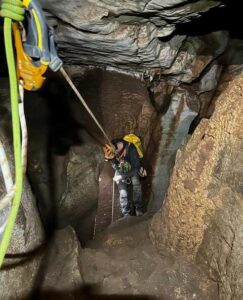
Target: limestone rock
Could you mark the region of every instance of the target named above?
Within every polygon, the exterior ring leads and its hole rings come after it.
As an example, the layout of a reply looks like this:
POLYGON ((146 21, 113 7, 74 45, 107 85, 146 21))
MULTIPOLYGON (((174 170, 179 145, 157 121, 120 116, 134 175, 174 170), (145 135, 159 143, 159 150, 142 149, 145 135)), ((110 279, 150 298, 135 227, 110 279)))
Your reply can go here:
POLYGON ((79 242, 73 229, 69 226, 64 229, 56 231, 52 240, 42 258, 39 270, 37 274, 36 286, 37 294, 41 299, 55 299, 54 295, 62 294, 63 298, 65 294, 68 299, 76 299, 77 295, 80 295, 80 288, 83 282, 80 266, 81 250, 79 242), (41 276, 44 272, 45 276, 41 276))
POLYGON ((242 140, 243 133, 242 128, 242 119, 243 107, 242 103, 243 91, 242 85, 243 77, 239 74, 227 87, 217 100, 214 115, 208 120, 202 120, 198 127, 185 147, 178 152, 165 203, 160 212, 153 218, 150 234, 152 240, 162 255, 181 256, 190 261, 197 259, 206 264, 219 284, 222 299, 240 299, 242 295, 242 270, 243 262, 240 250, 242 246, 242 186, 242 167, 243 163, 241 154, 243 145, 242 140))
POLYGON ((227 32, 214 32, 203 36, 193 37, 188 37, 183 44, 175 60, 172 65, 168 70, 165 70, 161 73, 168 75, 173 75, 173 79, 179 82, 191 83, 195 79, 199 78, 202 73, 211 62, 221 54, 223 53, 227 46, 228 38, 227 32))
POLYGON ((138 1, 113 1, 95 0, 83 1, 74 0, 67 2, 54 0, 50 1, 42 0, 41 3, 46 10, 51 25, 55 18, 56 38, 60 55, 67 64, 84 64, 108 66, 142 73, 147 69, 153 73, 175 75, 180 75, 178 80, 189 82, 196 78, 205 67, 220 54, 227 41, 227 35, 223 33, 216 36, 215 34, 209 35, 208 42, 202 37, 186 37, 182 35, 170 36, 174 31, 177 24, 188 22, 193 18, 200 17, 201 13, 220 5, 220 1, 171 1, 162 2, 157 0, 151 1, 146 0, 138 1), (162 39, 169 36, 168 41, 162 39))
POLYGON ((172 168, 173 169, 176 153, 181 144, 183 143, 188 133, 188 129, 193 119, 196 115, 198 111, 191 109, 187 103, 190 95, 186 89, 174 87, 169 97, 170 104, 165 114, 162 115, 161 120, 161 124, 160 141, 155 168, 154 168, 150 200, 147 209, 150 212, 157 212, 161 206, 168 187, 172 168))
MULTIPOLYGON (((150 138, 156 122, 156 113, 150 101, 149 95, 146 87, 141 81, 126 74, 121 74, 114 72, 109 72, 98 68, 88 71, 80 78, 75 77, 75 81, 83 96, 111 139, 116 138, 120 138, 129 133, 134 133, 141 137, 144 153, 146 153, 150 145, 150 138)), ((102 230, 110 224, 112 207, 111 201, 112 197, 112 179, 114 172, 108 162, 100 163, 99 184, 99 197, 97 214, 96 219, 96 232, 102 230)), ((82 126, 87 128, 94 138, 102 143, 107 142, 100 131, 95 124, 83 109, 78 109, 78 105, 74 105, 72 110, 76 120, 79 120, 82 126)), ((115 197, 115 219, 119 218, 120 214, 119 205, 117 201, 118 197, 115 197)), ((92 151, 93 154, 98 153, 102 147, 97 147, 96 151, 92 151)), ((93 157, 88 155, 85 164, 93 157)))
MULTIPOLYGON (((0 295, 0 299, 4 300, 23 297, 29 293, 33 287, 35 278, 34 274, 38 267, 40 253, 45 237, 42 224, 37 209, 36 202, 27 179, 25 179, 24 183, 21 203, 15 224, 10 244, 7 253, 3 268, 0 272, 0 284, 1 288, 0 295), (24 279, 25 284, 22 283, 24 279)), ((8 83, 2 78, 0 91, 1 103, 0 108, 1 112, 1 119, 0 123, 1 129, 1 140, 8 158, 12 173, 14 175, 14 167, 12 149, 10 136, 11 136, 10 126, 11 122, 10 108, 8 103, 9 95, 6 88, 8 83)), ((9 206, 5 210, 0 212, 0 224, 3 224, 7 219, 9 215, 9 206)), ((3 180, 2 173, 0 176, 0 189, 1 199, 5 196, 6 192, 3 180)), ((0 241, 2 238, 2 234, 0 234, 0 241)))
POLYGON ((71 148, 66 161, 66 173, 62 188, 62 192, 59 199, 58 208, 58 216, 59 224, 63 225, 65 224, 74 224, 81 221, 86 215, 89 212, 96 209, 98 198, 98 184, 99 164, 102 159, 102 155, 100 147, 94 144, 84 144, 84 145, 71 148))
POLYGON ((96 288, 93 295, 104 295, 104 299, 111 297, 118 294, 127 298, 132 299, 134 295, 140 299, 166 299, 170 300, 179 299, 183 299, 212 300, 216 299, 216 285, 208 280, 195 265, 189 265, 179 260, 173 262, 169 259, 162 259, 150 242, 148 234, 149 221, 145 216, 140 218, 132 217, 124 218, 116 222, 101 235, 103 236, 97 236, 95 240, 89 243, 82 253, 82 268, 85 282, 96 288))
MULTIPOLYGON (((38 198, 38 204, 42 218, 47 229, 53 230, 54 227, 62 228, 68 225, 76 226, 80 226, 80 222, 87 217, 86 213, 90 215, 96 208, 98 196, 97 188, 99 164, 101 160, 101 148, 96 145, 94 140, 87 134, 73 118, 69 105, 72 100, 76 103, 75 109, 79 112, 83 106, 75 99, 70 100, 70 96, 66 85, 59 78, 55 77, 50 79, 42 90, 40 94, 27 94, 26 99, 26 112, 29 129, 30 140, 29 147, 29 159, 28 170, 33 188, 38 198)), ((90 223, 94 222, 93 217, 90 223)), ((86 227, 87 231, 91 230, 86 227)))

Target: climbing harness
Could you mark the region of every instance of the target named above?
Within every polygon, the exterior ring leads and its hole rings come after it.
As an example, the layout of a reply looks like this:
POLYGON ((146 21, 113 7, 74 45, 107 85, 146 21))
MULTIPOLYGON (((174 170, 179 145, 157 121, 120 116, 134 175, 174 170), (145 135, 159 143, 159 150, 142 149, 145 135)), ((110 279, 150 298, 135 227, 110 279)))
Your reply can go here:
POLYGON ((10 83, 10 91, 12 118, 13 144, 14 152, 15 178, 15 185, 11 178, 11 174, 5 151, 0 140, 0 162, 7 194, 0 202, 0 211, 10 207, 8 219, 2 224, 0 224, 0 234, 4 233, 0 245, 0 268, 1 268, 11 237, 21 200, 23 185, 23 178, 26 170, 27 152, 27 129, 24 115, 23 98, 23 93, 24 89, 33 91, 39 89, 43 84, 45 80, 44 75, 48 68, 55 72, 59 70, 75 93, 105 137, 109 144, 111 144, 110 139, 86 103, 68 75, 62 67, 62 62, 58 56, 56 50, 54 36, 54 30, 47 25, 42 9, 36 0, 2 0, 0 14, 4 19, 4 39, 10 83), (12 24, 12 20, 19 22, 23 21, 25 16, 28 24, 28 29, 27 34, 21 22, 12 24), (16 67, 12 40, 12 28, 15 43, 16 57, 16 67), (18 89, 17 78, 19 82, 20 105, 18 103, 18 89), (20 125, 22 134, 22 147, 20 136, 20 125))

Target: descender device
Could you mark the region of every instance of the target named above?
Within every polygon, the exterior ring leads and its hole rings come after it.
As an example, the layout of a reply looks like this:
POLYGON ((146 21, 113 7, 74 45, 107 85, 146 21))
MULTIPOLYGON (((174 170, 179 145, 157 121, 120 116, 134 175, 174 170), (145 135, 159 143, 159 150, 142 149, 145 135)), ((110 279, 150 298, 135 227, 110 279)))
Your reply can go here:
POLYGON ((24 89, 32 91, 37 90, 42 86, 45 80, 44 75, 49 67, 54 72, 58 71, 62 66, 62 60, 58 57, 56 49, 54 33, 54 29, 47 25, 46 19, 39 3, 35 0, 22 0, 23 4, 26 10, 25 19, 23 23, 19 22, 13 24, 14 39, 17 57, 16 60, 17 76, 23 83, 24 89))

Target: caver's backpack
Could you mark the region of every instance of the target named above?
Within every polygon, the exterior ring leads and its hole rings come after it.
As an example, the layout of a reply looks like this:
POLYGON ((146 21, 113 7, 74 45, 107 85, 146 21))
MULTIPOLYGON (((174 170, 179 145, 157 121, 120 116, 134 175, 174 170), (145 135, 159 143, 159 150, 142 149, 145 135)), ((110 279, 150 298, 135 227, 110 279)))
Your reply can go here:
MULTIPOLYGON (((140 138, 134 134, 128 134, 123 137, 123 140, 127 141, 129 143, 133 143, 136 148, 139 158, 142 159, 143 157, 142 144, 140 138)), ((142 166, 141 165, 139 172, 138 170, 138 175, 143 178, 147 176, 147 173, 144 167, 142 166)))
POLYGON ((134 145, 136 148, 140 159, 144 158, 143 157, 142 144, 140 138, 134 134, 128 134, 123 137, 123 141, 124 140, 128 142, 134 144, 134 145))

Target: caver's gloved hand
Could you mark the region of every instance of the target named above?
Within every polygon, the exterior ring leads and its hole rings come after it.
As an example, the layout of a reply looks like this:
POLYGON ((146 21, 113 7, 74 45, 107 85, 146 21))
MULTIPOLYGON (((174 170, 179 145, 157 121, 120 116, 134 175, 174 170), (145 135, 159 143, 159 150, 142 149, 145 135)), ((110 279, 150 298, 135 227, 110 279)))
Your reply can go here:
POLYGON ((138 172, 138 175, 142 178, 143 178, 147 177, 147 173, 146 169, 142 166, 141 166, 138 172))
POLYGON ((25 10, 23 5, 21 1, 19 0, 2 0, 0 3, 1 5, 0 14, 2 17, 6 17, 12 19, 12 20, 20 22, 24 20, 25 10))
POLYGON ((113 178, 113 182, 114 180, 117 184, 124 179, 123 178, 121 175, 120 175, 115 175, 113 178))
POLYGON ((105 144, 103 147, 103 149, 105 160, 113 160, 115 158, 116 152, 115 146, 111 144, 105 144))

